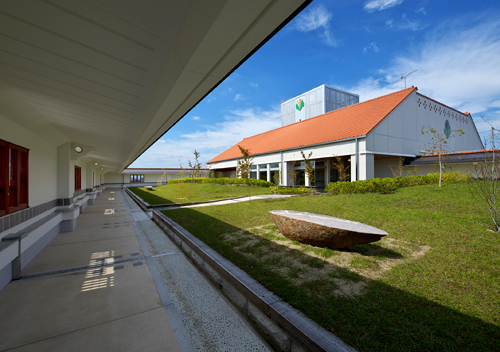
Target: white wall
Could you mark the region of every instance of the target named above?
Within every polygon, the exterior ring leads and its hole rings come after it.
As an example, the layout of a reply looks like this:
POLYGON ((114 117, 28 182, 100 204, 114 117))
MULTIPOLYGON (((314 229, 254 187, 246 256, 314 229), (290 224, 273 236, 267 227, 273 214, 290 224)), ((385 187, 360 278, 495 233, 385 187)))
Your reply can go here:
POLYGON ((422 155, 422 151, 428 150, 431 146, 432 133, 421 133, 424 126, 434 128, 438 134, 444 135, 445 123, 448 119, 452 130, 464 130, 464 135, 446 139, 446 145, 452 152, 481 150, 483 147, 471 117, 465 115, 423 96, 413 92, 378 125, 367 135, 367 150, 377 153, 391 153, 410 156, 422 155))
POLYGON ((394 156, 396 157, 390 157, 381 159, 375 158, 375 168, 374 177, 376 178, 380 178, 393 177, 393 174, 390 166, 395 167, 398 165, 399 161, 399 157, 394 156))
POLYGON ((127 182, 131 181, 129 175, 124 175, 119 173, 113 172, 108 172, 104 174, 104 183, 123 183, 125 178, 127 178, 127 182))
POLYGON ((0 139, 20 146, 29 150, 29 206, 35 206, 53 200, 57 198, 57 147, 46 140, 41 138, 28 130, 16 124, 2 115, 0 115, 0 139))

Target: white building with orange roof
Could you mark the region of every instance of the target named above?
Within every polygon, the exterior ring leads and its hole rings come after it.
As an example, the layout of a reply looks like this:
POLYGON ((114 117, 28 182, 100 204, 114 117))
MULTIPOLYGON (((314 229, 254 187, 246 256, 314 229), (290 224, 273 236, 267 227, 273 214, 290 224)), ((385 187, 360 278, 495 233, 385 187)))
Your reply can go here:
POLYGON ((423 154, 431 143, 432 133, 422 133, 422 128, 434 128, 438 133, 448 136, 446 147, 449 151, 458 152, 476 151, 484 148, 471 115, 467 113, 463 113, 419 93, 417 87, 411 87, 390 94, 332 111, 247 138, 207 162, 216 175, 236 177, 237 162, 241 157, 238 145, 248 149, 253 157, 252 178, 271 180, 275 173, 281 172, 281 184, 286 186, 292 184, 291 171, 298 170, 298 184, 309 186, 309 182, 304 172, 304 164, 301 151, 308 155, 312 152, 311 158, 314 162, 315 170, 315 186, 322 187, 339 179, 339 173, 332 163, 336 155, 349 163, 350 181, 374 178, 392 177, 391 166, 398 163, 400 157, 413 158, 423 154), (462 130, 464 135, 455 134, 454 138, 445 131, 462 130))

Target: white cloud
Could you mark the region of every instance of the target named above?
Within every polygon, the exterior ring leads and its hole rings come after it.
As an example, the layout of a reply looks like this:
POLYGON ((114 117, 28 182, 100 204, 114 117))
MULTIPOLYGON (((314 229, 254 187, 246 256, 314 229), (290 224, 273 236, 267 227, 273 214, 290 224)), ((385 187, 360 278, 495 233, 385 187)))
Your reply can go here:
POLYGON ((296 22, 296 27, 298 31, 303 32, 307 32, 315 30, 321 28, 329 28, 329 22, 332 16, 332 14, 321 5, 311 9, 303 14, 299 16, 296 22))
POLYGON ((239 94, 239 93, 235 95, 234 100, 235 101, 244 100, 243 96, 241 95, 243 94, 239 94))
MULTIPOLYGON (((415 86, 419 87, 419 92, 458 110, 471 112, 475 118, 481 113, 488 119, 491 115, 493 126, 500 126, 500 115, 495 113, 500 104, 500 17, 487 17, 471 18, 467 21, 459 20, 445 23, 434 31, 420 47, 412 49, 394 58, 389 66, 380 70, 379 76, 370 77, 359 82, 355 85, 343 89, 360 94, 360 101, 364 101, 405 88, 400 76, 418 70, 407 78, 407 86, 415 86)), ((477 130, 483 131, 480 124, 477 130)))
POLYGON ((377 47, 376 42, 372 42, 369 46, 363 48, 363 53, 365 53, 369 50, 373 50, 375 52, 379 52, 379 48, 377 47))
POLYGON ((409 29, 413 31, 421 30, 422 29, 427 27, 426 25, 422 26, 421 27, 421 22, 417 20, 415 21, 409 20, 405 12, 402 16, 402 18, 405 22, 398 27, 401 29, 409 29))
POLYGON ((258 83, 250 83, 251 86, 257 88, 259 86, 258 83))
POLYGON ((393 19, 389 19, 391 20, 387 20, 385 23, 387 26, 392 27, 393 27, 393 19))
POLYGON ((321 32, 320 36, 322 37, 324 41, 327 45, 336 47, 338 44, 337 40, 335 39, 329 29, 330 25, 329 23, 332 15, 323 5, 319 5, 301 14, 297 19, 295 23, 295 28, 300 32, 306 33, 311 31, 320 30, 321 32))
POLYGON ((196 121, 200 120, 200 117, 198 116, 193 116, 192 119, 196 121))
POLYGON ((425 15, 426 15, 426 12, 424 7, 421 8, 415 11, 417 13, 421 13, 425 15))
POLYGON ((148 149, 146 153, 139 157, 130 167, 179 167, 179 159, 184 168, 187 166, 187 162, 194 159, 193 152, 195 149, 201 153, 200 161, 204 164, 211 159, 242 140, 247 137, 281 127, 280 108, 276 106, 275 110, 263 111, 252 109, 232 111, 229 115, 225 117, 225 121, 205 126, 204 129, 183 135, 178 138, 168 138, 168 134, 148 149))
POLYGON ((365 4, 364 9, 369 12, 372 12, 377 10, 380 11, 396 6, 402 3, 404 1, 402 0, 372 0, 365 4))

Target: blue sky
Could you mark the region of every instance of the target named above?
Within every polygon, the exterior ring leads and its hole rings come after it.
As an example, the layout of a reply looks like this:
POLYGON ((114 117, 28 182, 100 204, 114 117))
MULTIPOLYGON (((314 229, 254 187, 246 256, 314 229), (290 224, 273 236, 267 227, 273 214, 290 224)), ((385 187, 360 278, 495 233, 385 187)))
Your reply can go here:
POLYGON ((131 167, 187 167, 188 159, 193 160, 194 149, 201 153, 200 159, 204 163, 245 138, 281 126, 280 103, 325 83, 358 94, 361 102, 405 88, 400 76, 418 70, 407 78, 407 86, 417 86, 419 92, 458 110, 471 112, 481 135, 485 135, 490 127, 479 116, 484 116, 496 127, 500 127, 500 1, 426 0, 399 0, 331 1, 314 0, 306 9, 279 32, 132 164, 131 167))

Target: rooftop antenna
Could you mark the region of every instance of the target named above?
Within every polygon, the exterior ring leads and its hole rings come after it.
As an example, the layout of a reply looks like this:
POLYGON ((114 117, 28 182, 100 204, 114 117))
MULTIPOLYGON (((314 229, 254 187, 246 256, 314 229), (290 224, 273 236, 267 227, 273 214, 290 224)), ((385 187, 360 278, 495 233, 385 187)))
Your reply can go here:
POLYGON ((415 70, 411 72, 406 75, 401 75, 401 78, 399 79, 404 80, 405 84, 405 89, 406 87, 406 78, 413 73, 417 71, 418 70, 415 70))

